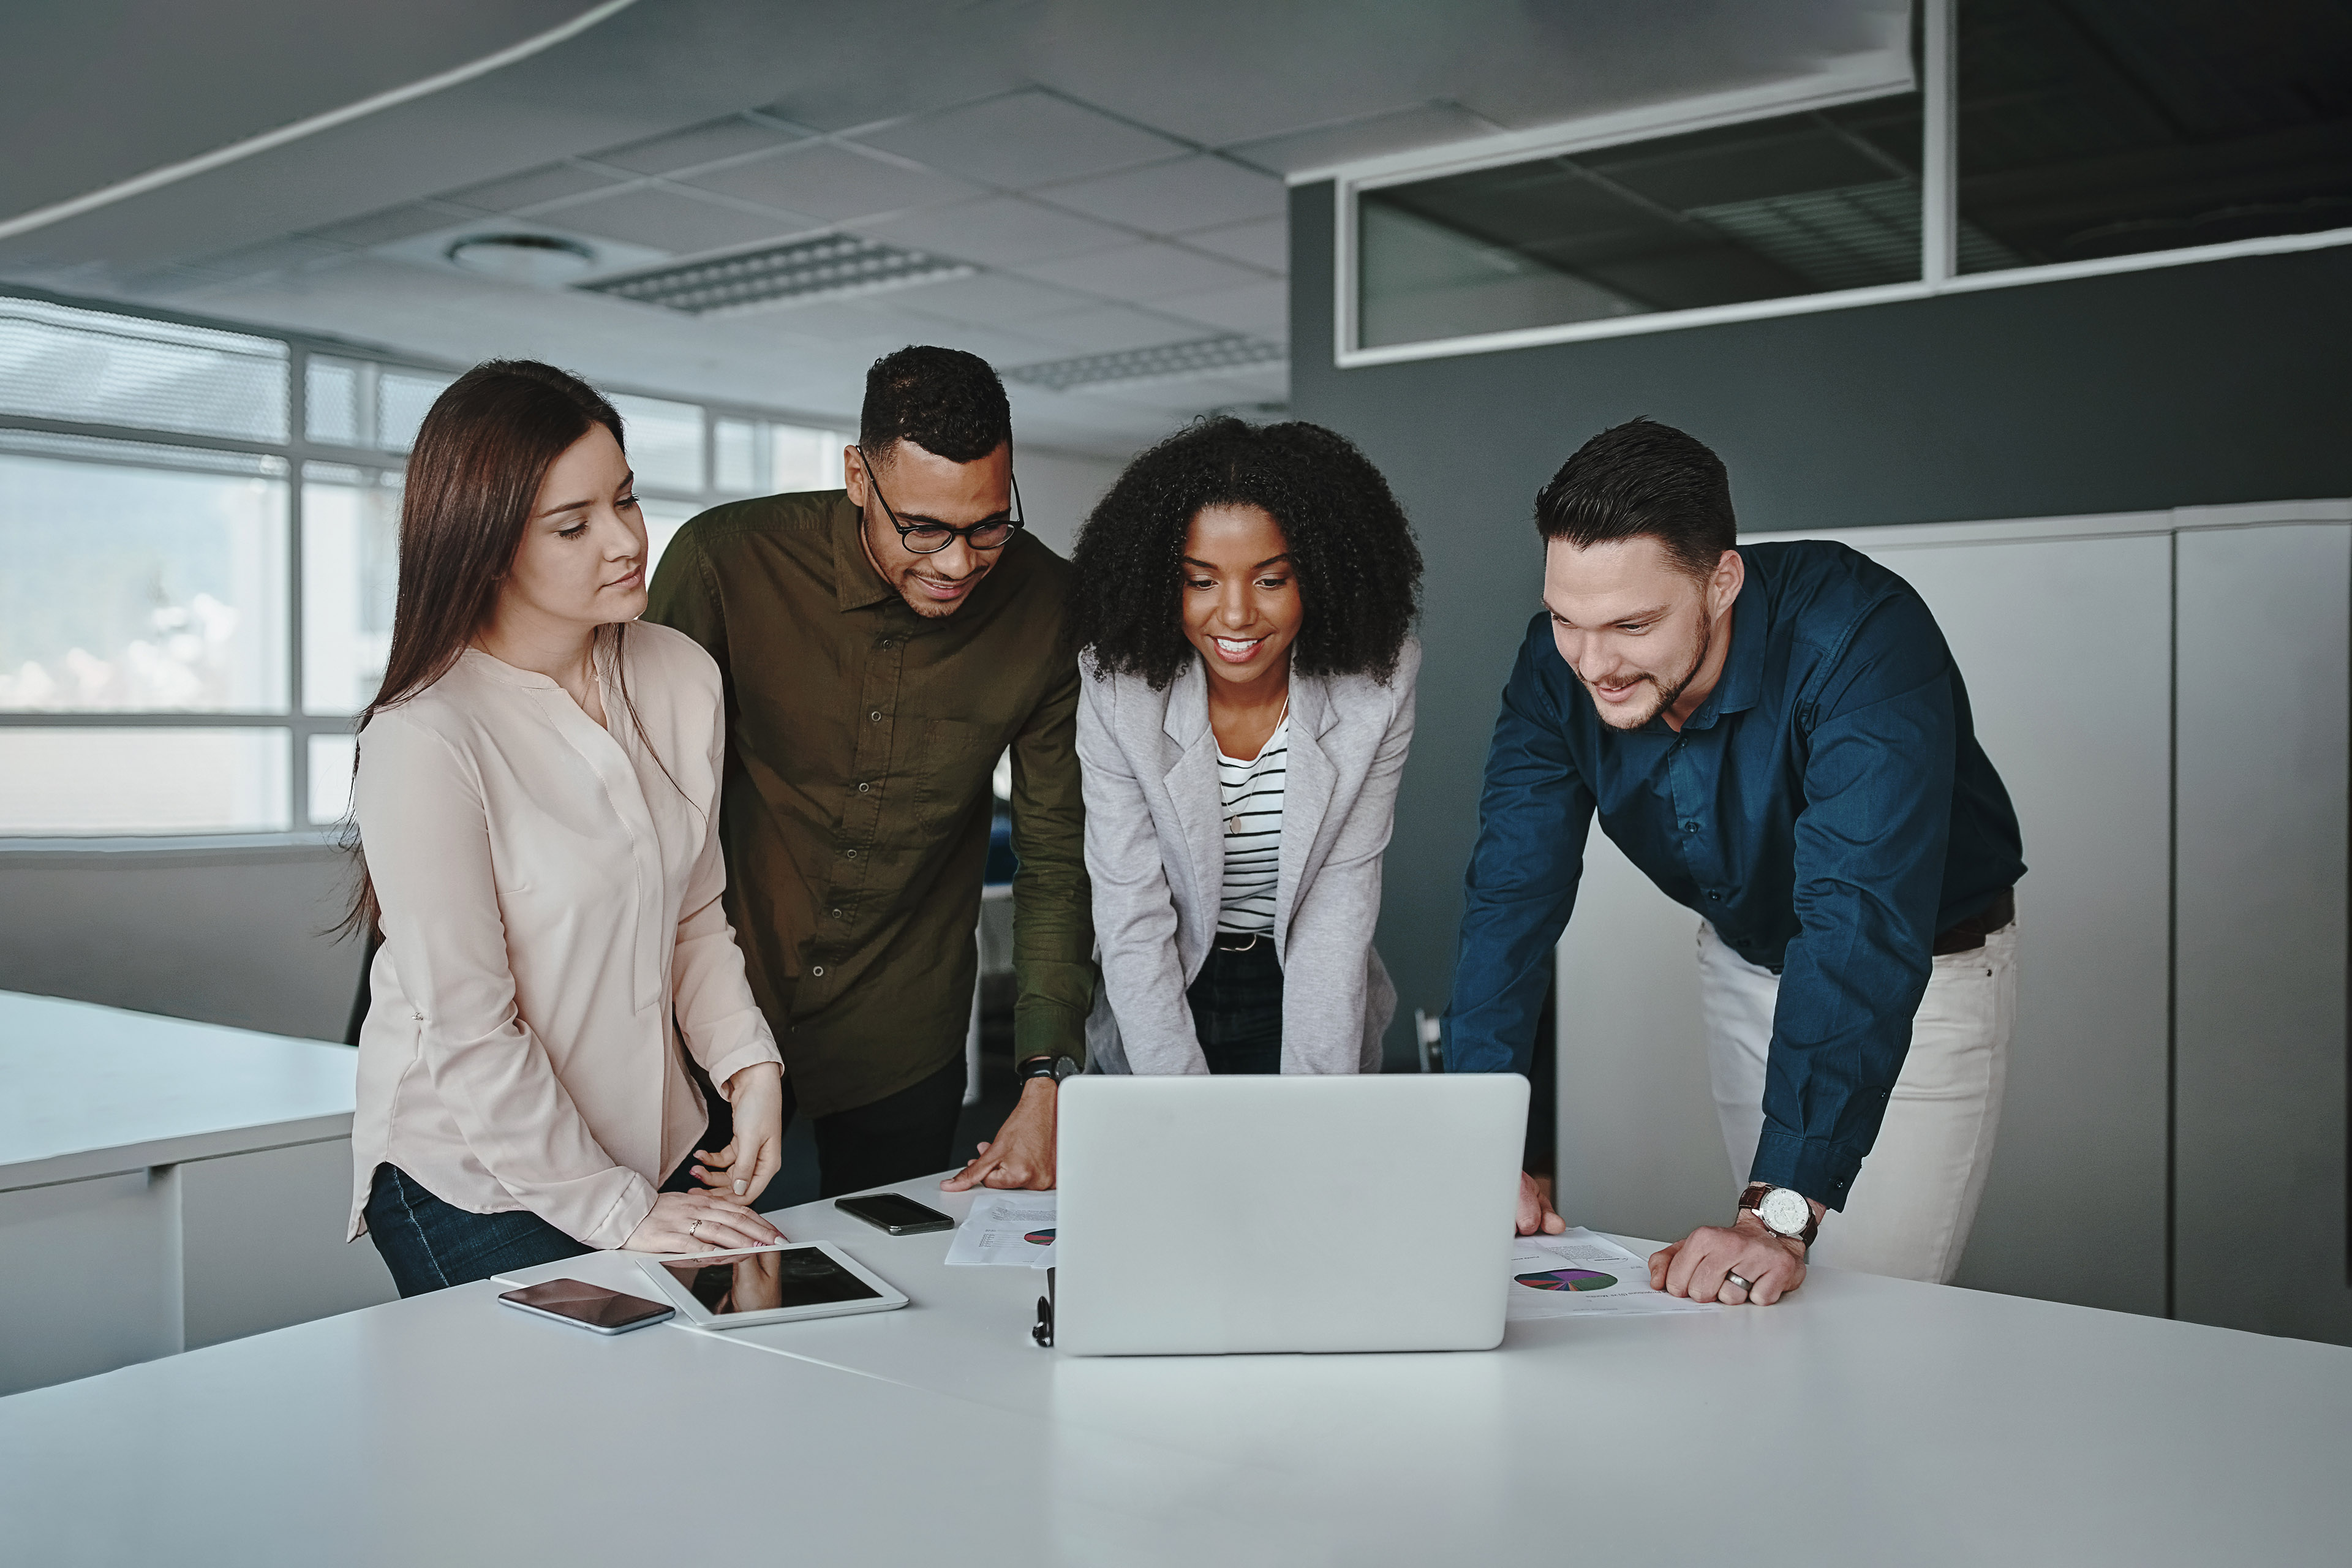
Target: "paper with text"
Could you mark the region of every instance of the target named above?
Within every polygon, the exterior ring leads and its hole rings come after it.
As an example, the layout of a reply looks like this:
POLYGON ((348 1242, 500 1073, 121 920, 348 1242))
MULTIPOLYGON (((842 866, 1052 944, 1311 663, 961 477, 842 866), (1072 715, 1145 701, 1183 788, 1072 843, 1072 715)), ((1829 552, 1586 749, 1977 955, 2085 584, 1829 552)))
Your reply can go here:
POLYGON ((953 1237, 945 1261, 950 1265, 992 1265, 1028 1268, 1050 1267, 1056 1224, 1057 1198, 1054 1192, 988 1191, 977 1194, 970 1213, 953 1237))

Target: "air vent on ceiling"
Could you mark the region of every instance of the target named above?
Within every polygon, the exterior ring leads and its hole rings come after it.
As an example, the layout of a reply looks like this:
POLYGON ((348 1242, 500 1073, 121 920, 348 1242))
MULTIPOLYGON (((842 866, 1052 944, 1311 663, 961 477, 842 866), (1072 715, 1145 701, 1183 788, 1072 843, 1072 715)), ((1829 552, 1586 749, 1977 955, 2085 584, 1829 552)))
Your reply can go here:
POLYGON ((578 284, 577 288, 663 307, 697 316, 722 315, 833 298, 871 293, 969 276, 978 269, 966 263, 842 233, 578 284))
POLYGON ((1003 378, 1059 392, 1088 384, 1175 379, 1282 362, 1287 352, 1281 344, 1243 334, 1228 334, 1145 348, 1044 362, 1003 370, 1003 378))

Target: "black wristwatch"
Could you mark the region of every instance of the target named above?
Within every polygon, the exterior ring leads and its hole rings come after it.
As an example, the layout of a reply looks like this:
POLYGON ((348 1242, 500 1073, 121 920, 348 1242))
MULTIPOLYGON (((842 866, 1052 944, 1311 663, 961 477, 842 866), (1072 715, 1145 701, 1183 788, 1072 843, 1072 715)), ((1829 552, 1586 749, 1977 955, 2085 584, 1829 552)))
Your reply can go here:
POLYGON ((1056 1083, 1078 1071, 1077 1064, 1069 1057, 1055 1055, 1038 1055, 1025 1059, 1016 1068, 1016 1076, 1024 1085, 1030 1079, 1047 1079, 1056 1083))

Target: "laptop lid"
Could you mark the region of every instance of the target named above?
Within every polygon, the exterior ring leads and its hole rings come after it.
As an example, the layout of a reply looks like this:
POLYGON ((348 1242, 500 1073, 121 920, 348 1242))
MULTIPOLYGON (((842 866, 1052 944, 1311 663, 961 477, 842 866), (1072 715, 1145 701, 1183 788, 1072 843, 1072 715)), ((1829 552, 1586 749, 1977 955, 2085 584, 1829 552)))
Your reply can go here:
POLYGON ((1529 1088, 1517 1074, 1480 1075, 1141 1077, 1084 1075, 1061 1085, 1058 1108, 1055 1347, 1080 1355, 1490 1349, 1501 1342, 1529 1088))

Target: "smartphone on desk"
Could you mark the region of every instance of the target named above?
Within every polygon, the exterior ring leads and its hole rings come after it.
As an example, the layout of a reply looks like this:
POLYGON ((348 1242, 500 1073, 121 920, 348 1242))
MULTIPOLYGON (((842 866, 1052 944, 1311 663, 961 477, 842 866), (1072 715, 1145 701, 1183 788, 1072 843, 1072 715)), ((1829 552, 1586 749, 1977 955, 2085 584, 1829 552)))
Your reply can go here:
POLYGON ((567 1278, 507 1291, 498 1298, 502 1303, 539 1315, 574 1324, 608 1336, 664 1321, 676 1314, 672 1306, 567 1278))
POLYGON ((835 1199, 836 1208, 895 1236, 919 1234, 956 1229, 957 1222, 948 1215, 930 1208, 899 1194, 885 1193, 835 1199))

